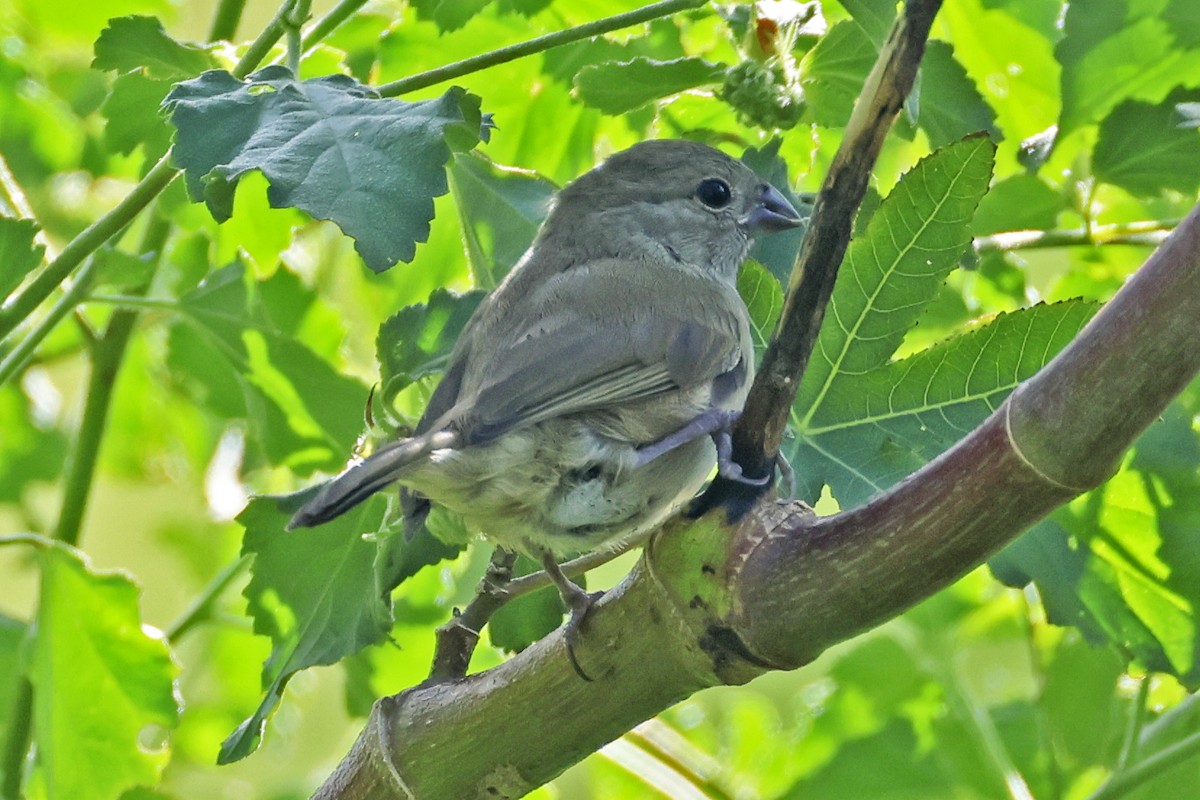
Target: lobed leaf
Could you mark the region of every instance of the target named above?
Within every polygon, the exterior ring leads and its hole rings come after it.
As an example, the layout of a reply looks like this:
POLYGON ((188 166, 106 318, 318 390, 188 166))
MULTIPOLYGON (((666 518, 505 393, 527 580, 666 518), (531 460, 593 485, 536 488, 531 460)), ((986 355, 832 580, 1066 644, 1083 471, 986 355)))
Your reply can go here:
POLYGON ((215 66, 212 56, 202 47, 188 43, 180 43, 169 36, 158 19, 150 16, 135 15, 110 19, 94 45, 93 69, 123 72, 143 69, 150 78, 174 81, 194 76, 215 66))
POLYGON ((1156 106, 1136 101, 1127 101, 1118 106, 1100 123, 1099 136, 1094 149, 1092 166, 1097 179, 1123 188, 1137 196, 1149 197, 1157 195, 1168 189, 1193 194, 1200 184, 1200 131, 1183 125, 1184 118, 1177 108, 1179 104, 1200 98, 1200 92, 1182 92, 1176 91, 1156 106))
POLYGON ((41 263, 45 247, 34 242, 40 227, 32 220, 0 216, 0 301, 20 285, 27 274, 41 263))
POLYGON ((484 125, 478 98, 454 86, 439 98, 414 103, 378 97, 373 89, 340 74, 299 82, 282 66, 262 69, 243 82, 223 71, 211 71, 176 86, 163 103, 177 131, 175 159, 184 170, 190 196, 205 201, 216 220, 228 220, 238 179, 248 171, 260 170, 269 180, 268 199, 273 207, 293 207, 334 223, 354 239, 356 249, 368 267, 378 272, 414 257, 416 242, 426 241, 434 212, 433 199, 448 190, 444 166, 454 151, 467 151, 479 141, 484 125))

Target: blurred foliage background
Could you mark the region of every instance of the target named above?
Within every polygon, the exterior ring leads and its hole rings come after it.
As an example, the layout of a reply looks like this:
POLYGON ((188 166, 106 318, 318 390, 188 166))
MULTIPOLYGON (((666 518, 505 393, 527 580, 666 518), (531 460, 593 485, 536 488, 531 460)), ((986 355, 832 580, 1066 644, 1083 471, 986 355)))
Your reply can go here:
MULTIPOLYGON (((434 291, 493 287, 531 238, 549 192, 614 151, 653 136, 693 136, 786 170, 794 192, 815 192, 895 9, 878 0, 826 0, 820 4, 705 5, 455 77, 495 121, 483 156, 455 156, 427 237, 411 262, 377 275, 336 226, 267 202, 267 179, 250 171, 221 225, 176 182, 86 267, 90 275, 56 318, 49 304, 16 320, 0 351, 0 721, 5 791, 22 780, 28 797, 306 798, 347 750, 374 698, 421 681, 431 660, 432 630, 468 599, 489 554, 483 546, 414 574, 396 594, 390 638, 341 662, 296 673, 256 754, 217 768, 221 744, 259 705, 270 640, 251 629, 238 516, 251 492, 287 492, 341 466, 360 432, 370 387, 380 379, 375 343, 382 324, 401 308, 429 304, 430 313, 383 339, 416 330, 429 362, 384 359, 385 374, 407 374, 388 405, 398 417, 417 411, 436 377, 440 311, 459 301, 434 291), (123 310, 138 312, 101 427, 95 427, 97 343, 123 310), (99 446, 90 487, 77 481, 89 438, 99 446), (30 723, 39 762, 22 771, 30 723), (222 348, 223 335, 247 343, 262 334, 262 348, 222 348), (77 543, 79 552, 47 544, 53 536, 77 543), (22 700, 27 675, 39 701, 22 700)), ((534 796, 573 798, 1194 798, 1200 781, 1196 605, 1200 600, 1200 453, 1195 386, 1137 444, 1119 475, 1042 523, 992 563, 895 621, 836 648, 802 670, 698 694, 595 754, 534 796)), ((982 129, 998 143, 995 178, 973 221, 975 244, 905 336, 900 357, 1039 302, 1108 298, 1197 199, 1200 164, 1200 16, 1191 0, 948 0, 936 21, 918 92, 884 148, 866 214, 930 151, 982 129)), ((280 9, 266 0, 216 4, 161 0, 9 1, 0 7, 0 290, 16 298, 38 266, 116 206, 169 147, 173 131, 157 107, 172 85, 210 67, 229 69, 280 9)), ((300 77, 345 74, 377 87, 514 43, 642 7, 626 0, 415 0, 312 5, 313 21, 349 8, 354 13, 305 50, 300 77)), ((859 485, 828 472, 804 485, 820 512, 857 501, 945 445, 935 437, 914 443, 859 485)), ((591 574, 592 588, 616 583, 634 554, 591 574)), ((445 84, 404 92, 405 101, 442 97, 445 84)), ((475 658, 480 669, 504 656, 489 646, 475 658)), ((899 421, 925 432, 927 422, 914 412, 899 421)), ((775 273, 781 254, 755 253, 775 273)))

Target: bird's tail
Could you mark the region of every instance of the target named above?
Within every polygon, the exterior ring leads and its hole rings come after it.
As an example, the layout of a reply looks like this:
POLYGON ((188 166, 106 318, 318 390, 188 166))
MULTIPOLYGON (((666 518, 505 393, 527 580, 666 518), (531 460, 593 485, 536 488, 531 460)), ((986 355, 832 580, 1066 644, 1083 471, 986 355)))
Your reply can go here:
POLYGON ((367 499, 371 495, 399 479, 406 468, 428 456, 435 449, 457 446, 459 438, 457 432, 443 430, 397 441, 384 446, 364 460, 350 467, 324 485, 318 493, 295 513, 287 525, 287 529, 316 526, 340 516, 367 499))

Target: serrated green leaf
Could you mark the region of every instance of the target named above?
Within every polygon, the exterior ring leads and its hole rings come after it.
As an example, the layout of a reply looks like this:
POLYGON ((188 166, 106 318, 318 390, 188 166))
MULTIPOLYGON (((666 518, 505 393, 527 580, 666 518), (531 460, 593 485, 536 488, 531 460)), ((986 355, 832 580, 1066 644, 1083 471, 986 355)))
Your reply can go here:
POLYGON ((941 452, 983 421, 1021 381, 1033 375, 1073 338, 1097 309, 1096 303, 1070 301, 1051 305, 1042 305, 998 316, 988 324, 899 361, 859 374, 843 374, 831 383, 820 412, 812 416, 803 432, 796 458, 807 466, 796 469, 809 484, 808 492, 820 491, 812 476, 823 475, 842 504, 854 504, 887 487, 941 452))
POLYGON ((168 36, 159 20, 155 17, 136 15, 111 19, 95 43, 95 57, 92 64, 94 69, 120 71, 144 69, 149 77, 173 82, 194 76, 213 67, 216 63, 204 49, 195 45, 180 43, 168 36))
POLYGON ((557 82, 571 86, 580 70, 589 65, 628 61, 636 57, 642 57, 661 62, 682 58, 686 55, 680 40, 680 29, 670 18, 661 18, 648 24, 647 35, 619 42, 603 37, 594 37, 547 50, 543 56, 543 71, 557 82))
POLYGON ((491 0, 414 0, 411 4, 420 18, 433 20, 441 32, 449 32, 454 31, 462 27, 490 4, 491 0))
POLYGON ((839 501, 846 503, 870 493, 879 484, 879 476, 905 472, 919 462, 907 447, 889 442, 870 423, 864 427, 874 436, 844 437, 835 427, 863 416, 860 397, 851 406, 855 413, 843 413, 841 388, 853 375, 870 382, 871 396, 887 398, 887 379, 880 372, 971 240, 969 222, 990 179, 995 147, 984 137, 973 137, 945 148, 924 159, 905 176, 872 217, 864 234, 850 244, 795 404, 793 427, 799 438, 793 463, 804 482, 804 498, 814 502, 822 484, 829 481, 839 501), (814 428, 823 428, 823 438, 816 438, 814 428))
POLYGON ((804 56, 799 65, 800 79, 808 104, 808 113, 818 125, 829 127, 845 126, 855 101, 877 57, 877 47, 859 24, 849 19, 833 25, 817 45, 804 56))
POLYGON ((1054 52, 1062 64, 1062 108, 1059 121, 1059 137, 1065 136, 1081 126, 1106 117, 1116 106, 1126 100, 1138 100, 1158 104, 1177 86, 1200 87, 1200 49, 1181 47, 1169 22, 1154 7, 1125 0, 1097 0, 1087 4, 1069 4, 1063 27, 1064 36, 1054 52))
POLYGON ((185 389, 219 415, 246 419, 250 432, 272 463, 285 464, 302 474, 318 469, 340 469, 360 432, 368 391, 365 386, 338 373, 331 364, 295 336, 297 320, 276 322, 279 307, 298 309, 314 301, 312 293, 283 271, 262 283, 248 283, 243 265, 237 263, 218 271, 180 299, 179 308, 185 318, 172 329, 169 362, 185 389))
POLYGON ((164 639, 144 629, 138 609, 138 588, 121 574, 93 572, 75 552, 57 546, 41 551, 42 577, 37 626, 29 674, 35 689, 33 710, 37 756, 37 778, 49 797, 107 800, 138 784, 156 784, 170 752, 146 750, 139 740, 148 725, 171 730, 177 723, 179 711, 173 685, 177 670, 164 639))
POLYGON ((1177 105, 1200 98, 1200 92, 1188 92, 1174 92, 1157 106, 1129 100, 1116 108, 1102 121, 1092 160, 1093 171, 1098 180, 1121 187, 1138 196, 1156 196, 1166 189, 1193 194, 1200 182, 1200 131, 1185 126, 1177 105))
POLYGON ((1003 138, 995 124, 995 114, 980 94, 977 88, 955 56, 953 47, 948 43, 934 40, 927 43, 925 55, 921 63, 919 88, 920 94, 920 108, 916 123, 927 135, 932 147, 937 148, 973 133, 987 130, 997 141, 1003 138))
POLYGON ((782 309, 784 296, 781 284, 766 268, 752 260, 743 265, 738 275, 737 289, 750 314, 751 328, 756 354, 760 356, 770 340, 782 309))
POLYGON ((350 513, 318 527, 285 532, 284 528, 297 502, 266 497, 254 498, 237 520, 245 529, 242 553, 255 555, 251 579, 244 592, 256 633, 270 637, 273 649, 263 668, 264 697, 256 711, 223 742, 218 760, 222 764, 242 759, 258 748, 267 720, 281 698, 286 683, 295 672, 316 665, 332 664, 368 645, 382 640, 391 626, 390 606, 374 577, 375 544, 363 538, 363 532, 376 531, 382 526, 382 498, 369 500, 350 513))
POLYGON ((39 228, 33 220, 12 218, 0 216, 0 301, 18 286, 29 272, 41 262, 45 247, 34 243, 39 228))
POLYGON ((147 77, 140 72, 134 71, 119 75, 113 83, 112 90, 101 108, 101 113, 106 118, 105 140, 110 150, 129 155, 139 144, 148 143, 148 148, 152 153, 159 154, 165 152, 170 142, 170 128, 157 109, 171 89, 172 81, 147 77))
POLYGON ((455 86, 437 99, 412 103, 378 97, 374 90, 341 74, 297 82, 284 67, 267 67, 241 82, 227 72, 213 71, 177 85, 163 102, 178 133, 174 153, 193 199, 203 199, 216 219, 228 220, 238 179, 248 171, 259 170, 269 179, 268 199, 273 207, 296 207, 319 219, 331 220, 355 240, 355 248, 368 266, 378 272, 414 257, 416 243, 427 239, 434 210, 433 199, 448 190, 444 166, 454 150, 467 150, 479 141, 483 124, 478 98, 455 86))
POLYGON ((628 61, 587 65, 576 74, 575 85, 580 99, 586 105, 611 115, 620 114, 636 109, 654 100, 670 96, 695 87, 718 82, 725 73, 725 65, 711 62, 697 57, 659 61, 644 57, 636 57, 628 61))
POLYGON ((502 167, 474 154, 467 154, 453 158, 449 171, 452 191, 460 214, 469 260, 476 287, 494 288, 517 262, 532 242, 541 223, 548 212, 549 203, 557 187, 542 176, 526 171, 502 167))
POLYGON ((440 371, 467 322, 485 296, 484 292, 477 290, 460 296, 445 290, 437 290, 431 296, 428 303, 406 307, 387 319, 380 327, 376 342, 377 357, 381 366, 381 376, 385 406, 397 392, 423 377, 440 371))

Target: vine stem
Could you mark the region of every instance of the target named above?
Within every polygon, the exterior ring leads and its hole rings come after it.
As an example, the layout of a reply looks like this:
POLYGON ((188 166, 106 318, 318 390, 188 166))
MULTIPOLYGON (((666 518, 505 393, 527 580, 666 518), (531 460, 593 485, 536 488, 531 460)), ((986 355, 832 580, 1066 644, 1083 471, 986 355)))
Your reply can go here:
POLYGON ((1122 245, 1158 246, 1179 223, 1179 219, 1164 220, 1150 220, 1074 229, 1040 231, 1032 230, 1004 232, 977 238, 974 243, 975 251, 981 254, 985 252, 1087 245, 1122 245))
POLYGON ((211 618, 215 603, 224 592, 248 567, 253 557, 249 555, 243 555, 227 566, 217 575, 210 582, 182 614, 165 629, 164 635, 173 646, 195 627, 211 618))
POLYGON ((682 11, 702 7, 708 0, 663 0, 638 9, 559 31, 456 62, 422 73, 378 86, 380 96, 393 97, 487 68, 587 38, 628 27, 682 11))
POLYGON ((70 286, 43 319, 0 360, 0 385, 2 385, 26 364, 35 350, 64 317, 71 313, 87 292, 97 261, 90 255, 70 286))
POLYGON ((1172 768, 1200 754, 1200 732, 1195 732, 1173 744, 1158 751, 1130 767, 1111 776, 1088 800, 1113 800, 1124 796, 1140 785, 1172 768))
POLYGON ((220 0, 212 21, 208 36, 208 41, 233 40, 245 8, 245 0, 220 0))

